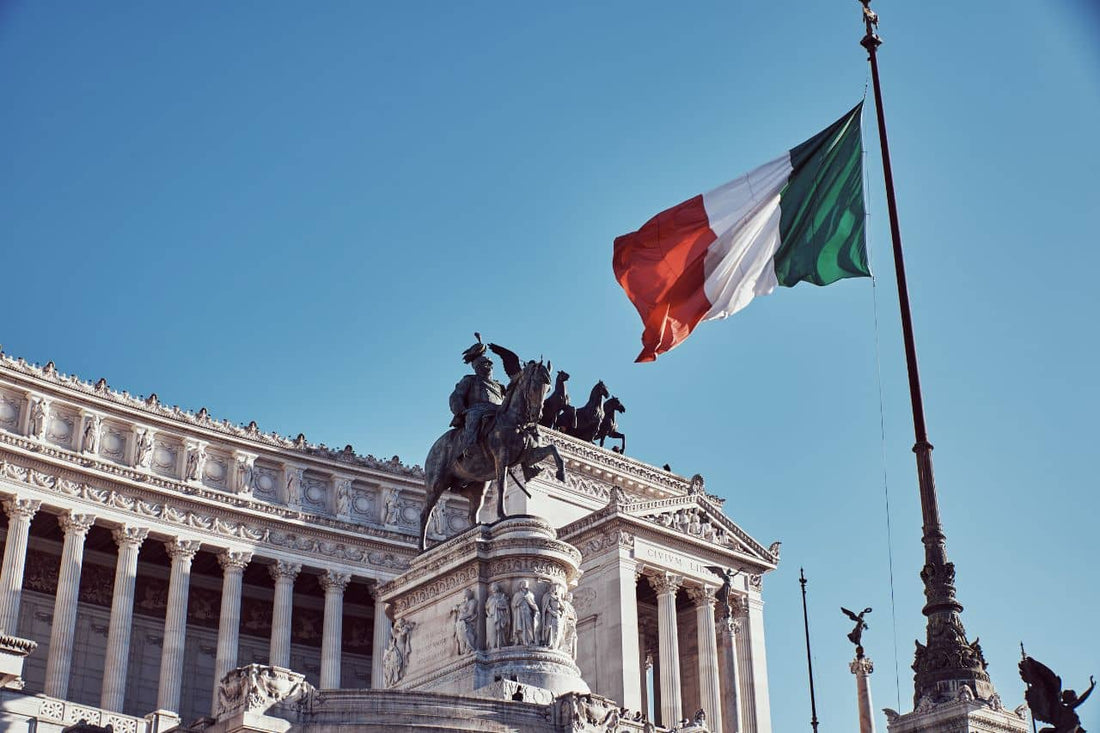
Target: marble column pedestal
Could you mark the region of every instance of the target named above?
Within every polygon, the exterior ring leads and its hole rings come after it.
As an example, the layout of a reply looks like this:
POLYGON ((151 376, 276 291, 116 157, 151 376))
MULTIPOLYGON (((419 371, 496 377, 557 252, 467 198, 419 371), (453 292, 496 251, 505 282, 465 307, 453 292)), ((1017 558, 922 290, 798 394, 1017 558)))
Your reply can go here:
POLYGON ((378 589, 393 621, 393 632, 383 656, 383 680, 387 688, 499 697, 503 690, 512 690, 512 698, 542 703, 567 692, 590 692, 575 663, 568 634, 569 614, 565 593, 577 584, 580 554, 573 546, 558 540, 552 525, 537 517, 520 514, 489 525, 479 525, 417 557, 406 572, 378 589), (533 617, 538 618, 535 633, 524 633, 533 617))

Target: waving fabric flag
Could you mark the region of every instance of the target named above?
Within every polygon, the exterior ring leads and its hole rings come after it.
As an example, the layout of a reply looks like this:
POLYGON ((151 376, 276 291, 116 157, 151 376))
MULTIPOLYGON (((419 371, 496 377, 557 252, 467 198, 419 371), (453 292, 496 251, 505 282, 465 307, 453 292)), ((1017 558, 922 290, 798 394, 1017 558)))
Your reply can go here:
POLYGON ((778 284, 789 287, 803 281, 825 286, 843 278, 871 276, 866 254, 861 131, 862 102, 828 128, 778 158, 733 181, 657 214, 637 231, 615 238, 613 264, 616 278, 641 315, 644 325, 643 348, 636 361, 649 361, 681 344, 700 321, 724 318, 744 308, 754 297, 771 293, 778 284))

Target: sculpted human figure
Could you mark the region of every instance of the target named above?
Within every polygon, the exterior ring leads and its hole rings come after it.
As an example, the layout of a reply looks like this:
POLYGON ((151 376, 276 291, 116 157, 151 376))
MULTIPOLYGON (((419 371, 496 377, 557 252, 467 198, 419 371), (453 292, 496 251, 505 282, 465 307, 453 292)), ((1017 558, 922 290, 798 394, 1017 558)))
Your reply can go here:
POLYGON ((387 525, 397 525, 399 520, 400 510, 400 491, 395 488, 390 488, 386 490, 384 502, 384 512, 385 510, 384 523, 387 525))
POLYGON ((497 649, 506 646, 508 642, 510 614, 510 603, 508 598, 501 588, 500 583, 493 583, 490 588, 490 594, 486 601, 487 633, 486 645, 488 649, 497 649))
POLYGON ((387 688, 392 686, 404 676, 411 653, 411 642, 410 635, 416 624, 401 617, 394 625, 389 647, 383 657, 384 676, 387 688))
POLYGON ((82 449, 84 453, 93 454, 97 453, 98 432, 97 425, 97 421, 95 417, 89 417, 85 425, 83 436, 82 449))
POLYGON ((555 584, 544 594, 541 605, 542 623, 542 633, 541 640, 544 645, 552 649, 558 649, 561 641, 562 624, 565 611, 561 586, 555 584))
POLYGON ((568 653, 571 659, 576 660, 577 650, 577 614, 573 602, 573 593, 567 592, 563 599, 562 637, 559 648, 568 653))
POLYGON ((493 362, 485 354, 487 346, 480 341, 480 334, 476 334, 478 341, 463 353, 463 360, 472 366, 474 373, 463 377, 456 385, 449 399, 449 406, 454 416, 450 426, 461 429, 456 454, 467 455, 477 442, 478 434, 484 419, 495 412, 497 407, 503 402, 505 386, 492 378, 493 362))
POLYGON ((237 492, 243 494, 250 494, 252 490, 253 486, 254 469, 252 464, 245 456, 237 459, 237 492))
POLYGON ((478 615, 478 603, 473 589, 466 589, 464 600, 459 602, 452 611, 455 618, 454 636, 456 653, 462 655, 473 651, 477 648, 476 633, 476 626, 478 615))
POLYGON ((511 603, 513 623, 512 637, 514 645, 534 645, 538 638, 539 608, 531 591, 527 580, 522 580, 512 598, 511 603))
POLYGON ((199 445, 188 449, 185 476, 186 480, 194 481, 198 481, 202 479, 206 458, 206 453, 203 446, 199 445))
POLYGON ((146 466, 153 446, 153 442, 149 435, 149 431, 145 430, 140 435, 137 441, 135 452, 135 466, 146 466))
POLYGON ((36 438, 41 439, 45 430, 46 414, 45 404, 43 400, 35 400, 34 405, 32 408, 30 423, 29 427, 31 435, 36 438))
POLYGON ((435 508, 433 516, 433 529, 435 533, 440 536, 445 536, 447 528, 446 509, 445 505, 446 501, 446 497, 441 497, 435 508))

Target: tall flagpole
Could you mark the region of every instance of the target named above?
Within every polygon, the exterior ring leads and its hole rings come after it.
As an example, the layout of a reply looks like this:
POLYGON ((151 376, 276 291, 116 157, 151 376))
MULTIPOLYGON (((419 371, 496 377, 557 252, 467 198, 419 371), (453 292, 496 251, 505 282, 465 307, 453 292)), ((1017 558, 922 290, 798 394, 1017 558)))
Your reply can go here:
POLYGON ((980 646, 967 640, 960 616, 963 606, 956 600, 954 582, 955 570, 946 553, 946 538, 942 528, 936 492, 932 459, 933 447, 927 436, 897 211, 877 60, 877 50, 882 41, 876 32, 878 17, 870 8, 871 0, 861 0, 866 32, 860 44, 868 51, 875 99, 889 218, 914 424, 916 464, 923 520, 922 539, 925 550, 925 563, 920 575, 924 585, 926 603, 922 610, 927 619, 925 645, 918 642, 914 664, 914 706, 925 696, 935 703, 955 696, 961 684, 967 684, 979 699, 987 699, 994 693, 980 646))
POLYGON ((817 733, 818 729, 818 722, 816 710, 816 706, 809 631, 808 626, 808 617, 806 597, 806 586, 807 580, 805 577, 803 568, 800 568, 800 577, 799 581, 801 586, 803 611, 804 613, 804 623, 807 659, 811 708, 812 713, 811 724, 813 732, 817 733))

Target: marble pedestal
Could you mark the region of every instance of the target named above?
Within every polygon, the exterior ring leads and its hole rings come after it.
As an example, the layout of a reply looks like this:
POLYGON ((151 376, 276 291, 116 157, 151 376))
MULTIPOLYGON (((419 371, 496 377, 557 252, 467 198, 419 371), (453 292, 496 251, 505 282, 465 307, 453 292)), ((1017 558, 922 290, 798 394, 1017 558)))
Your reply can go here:
POLYGON ((541 702, 569 692, 589 693, 574 660, 575 617, 564 594, 578 582, 580 554, 573 546, 557 539, 553 526, 538 517, 522 515, 474 528, 418 556, 407 571, 379 589, 393 623, 393 636, 383 655, 383 677, 388 688, 430 692, 499 697, 503 682, 516 683, 512 699, 541 702), (536 617, 534 633, 522 633, 536 617), (556 625, 556 633, 545 633, 556 625))
POLYGON ((1026 706, 1021 705, 1014 710, 1006 710, 995 692, 988 700, 976 699, 970 692, 962 692, 957 699, 938 703, 923 699, 915 711, 901 715, 889 708, 885 709, 889 733, 941 733, 957 731, 968 733, 1028 733, 1031 729, 1026 718, 1026 706))

